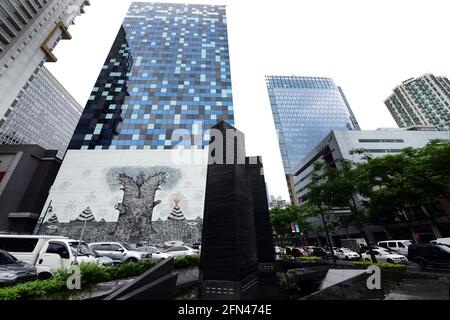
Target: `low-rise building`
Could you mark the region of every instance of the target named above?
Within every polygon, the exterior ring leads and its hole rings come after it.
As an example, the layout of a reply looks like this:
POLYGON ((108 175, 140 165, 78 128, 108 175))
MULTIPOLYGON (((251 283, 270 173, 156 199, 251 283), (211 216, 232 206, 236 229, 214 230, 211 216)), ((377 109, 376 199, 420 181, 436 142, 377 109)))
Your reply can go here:
MULTIPOLYGON (((400 153, 402 149, 409 147, 418 148, 423 147, 431 141, 437 139, 446 140, 450 140, 450 133, 432 128, 433 127, 413 127, 402 129, 380 129, 372 131, 333 131, 324 138, 293 170, 295 193, 300 205, 307 203, 308 201, 309 184, 311 183, 311 176, 314 171, 314 165, 318 162, 323 162, 331 164, 340 159, 347 159, 357 162, 361 161, 363 155, 359 154, 351 154, 351 151, 357 149, 364 149, 366 153, 376 157, 392 154, 400 153)), ((346 238, 361 237, 359 231, 355 228, 349 228, 345 230, 336 230, 333 234, 333 243, 339 247, 341 238, 346 238)), ((370 226, 368 236, 370 240, 375 242, 383 240, 386 236, 383 228, 378 226, 370 226)), ((422 239, 432 238, 437 235, 433 227, 421 224, 417 224, 417 233, 423 233, 422 239)), ((407 226, 397 233, 399 237, 412 237, 407 226)), ((325 236, 309 234, 311 238, 325 244, 325 236)), ((323 223, 320 218, 311 220, 313 227, 321 225, 323 223)), ((443 229, 448 229, 450 234, 450 224, 447 216, 443 224, 443 229)))
POLYGON ((36 145, 0 145, 0 232, 15 233, 31 233, 33 230, 46 201, 49 190, 56 176, 61 164, 61 160, 56 157, 57 150, 48 150, 36 145))

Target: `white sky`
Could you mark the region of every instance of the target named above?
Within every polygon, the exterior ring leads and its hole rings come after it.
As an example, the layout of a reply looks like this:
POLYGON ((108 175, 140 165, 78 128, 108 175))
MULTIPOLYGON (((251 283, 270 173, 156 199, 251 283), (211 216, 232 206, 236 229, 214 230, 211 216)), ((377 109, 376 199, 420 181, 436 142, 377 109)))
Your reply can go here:
MULTIPOLYGON (((176 0, 160 2, 173 2, 227 5, 228 25, 236 127, 246 134, 247 154, 252 155, 262 155, 265 168, 266 181, 271 194, 289 199, 272 115, 264 79, 264 75, 324 76, 333 78, 336 84, 342 87, 363 130, 375 129, 381 127, 397 127, 383 103, 394 87, 407 79, 431 72, 437 75, 450 75, 450 48, 448 19, 450 11, 450 0, 380 0, 376 1, 346 0, 220 0, 215 1, 199 0, 176 0)), ((73 37, 72 41, 62 41, 54 51, 59 60, 56 64, 46 65, 81 105, 85 105, 131 1, 127 0, 91 0, 91 5, 69 30, 73 37)))

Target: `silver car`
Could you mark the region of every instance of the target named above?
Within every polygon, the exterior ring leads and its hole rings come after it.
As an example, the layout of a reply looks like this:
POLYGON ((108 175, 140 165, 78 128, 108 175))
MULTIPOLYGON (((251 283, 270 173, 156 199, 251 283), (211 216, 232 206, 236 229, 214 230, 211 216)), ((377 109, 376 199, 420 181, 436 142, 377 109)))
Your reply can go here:
POLYGON ((137 262, 143 259, 151 259, 151 253, 141 252, 137 251, 136 249, 125 243, 113 242, 98 242, 89 244, 89 247, 93 250, 97 251, 99 255, 108 257, 112 259, 116 263, 120 263, 137 262))
POLYGON ((170 257, 170 255, 159 250, 157 247, 153 246, 141 246, 136 249, 137 251, 151 254, 151 258, 154 259, 166 259, 170 257))
POLYGON ((114 264, 114 260, 110 258, 99 254, 97 251, 93 250, 92 250, 97 261, 102 265, 107 267, 115 265, 114 264))

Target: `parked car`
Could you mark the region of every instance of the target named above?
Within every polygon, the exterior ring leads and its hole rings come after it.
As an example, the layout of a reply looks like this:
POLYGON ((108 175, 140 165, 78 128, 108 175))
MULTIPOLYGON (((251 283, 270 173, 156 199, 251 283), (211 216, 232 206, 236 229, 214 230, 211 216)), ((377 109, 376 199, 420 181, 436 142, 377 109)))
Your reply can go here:
POLYGON ((279 246, 275 246, 275 254, 279 255, 284 254, 285 254, 285 250, 281 247, 279 246))
POLYGON ((193 255, 197 255, 199 254, 195 252, 195 250, 187 246, 175 246, 177 247, 172 247, 167 249, 165 252, 166 253, 170 256, 172 257, 183 256, 193 255))
POLYGON ((419 264, 422 269, 424 269, 430 266, 432 267, 445 268, 450 268, 450 246, 445 244, 411 244, 408 249, 408 258, 413 261, 419 264))
POLYGON ((304 257, 309 256, 308 250, 306 248, 302 247, 296 247, 292 249, 292 253, 291 255, 295 257, 304 257))
MULTIPOLYGON (((399 254, 392 251, 383 250, 379 249, 373 249, 372 251, 378 263, 379 262, 385 263, 400 264, 406 264, 408 261, 407 257, 399 254)), ((361 255, 363 261, 372 261, 371 254, 370 256, 370 251, 367 251, 361 255)))
POLYGON ((125 243, 113 242, 97 242, 89 244, 89 247, 93 250, 97 251, 100 255, 108 257, 112 259, 116 264, 119 263, 137 262, 143 259, 151 259, 151 253, 137 251, 137 249, 133 248, 129 245, 125 243))
POLYGON ((113 266, 115 261, 108 257, 100 255, 97 251, 93 250, 92 251, 93 253, 98 262, 102 265, 106 267, 113 266))
POLYGON ((286 246, 284 250, 285 250, 285 254, 290 255, 292 255, 292 250, 295 248, 291 246, 286 246))
POLYGON ((39 254, 36 266, 39 278, 44 279, 51 277, 56 269, 67 268, 73 265, 84 263, 98 263, 98 261, 91 250, 85 242, 83 241, 67 239, 50 239, 44 246, 39 254))
POLYGON ((337 259, 344 260, 360 260, 361 256, 356 252, 347 248, 339 248, 335 250, 334 251, 335 256, 337 259))
POLYGON ((140 252, 150 253, 152 259, 165 259, 170 257, 171 256, 166 253, 165 253, 160 250, 155 246, 142 246, 136 249, 136 250, 140 252))
MULTIPOLYGON (((384 247, 382 247, 377 245, 374 245, 370 246, 365 246, 361 247, 361 251, 360 252, 361 254, 367 252, 365 251, 369 251, 370 249, 374 250, 374 249, 376 250, 391 251, 391 250, 384 247)), ((393 250, 392 253, 395 253, 393 250)))
POLYGON ((315 246, 305 246, 304 248, 307 250, 309 255, 312 255, 313 253, 313 248, 315 248, 315 246))
POLYGON ((436 240, 434 240, 429 243, 431 244, 445 244, 450 246, 450 238, 439 238, 436 240))
POLYGON ((36 267, 30 265, 24 262, 20 261, 12 255, 7 252, 3 250, 0 250, 0 287, 11 285, 23 282, 32 281, 37 279, 37 272, 36 267))
POLYGON ((321 247, 312 247, 310 250, 310 255, 319 257, 324 258, 332 257, 331 254, 331 252, 329 252, 323 248, 321 247))
POLYGON ((37 260, 40 253, 42 249, 50 240, 69 239, 65 237, 59 236, 49 236, 21 235, 0 235, 0 249, 6 251, 20 261, 22 261, 31 265, 36 265, 37 260))
POLYGON ((202 253, 201 252, 201 244, 199 243, 195 243, 190 247, 198 254, 202 253))
POLYGON ((355 252, 361 252, 361 248, 368 245, 367 244, 364 238, 355 238, 353 239, 341 239, 341 244, 343 248, 346 248, 351 250, 355 252))
POLYGON ((380 246, 384 248, 392 250, 402 255, 408 255, 408 248, 413 242, 410 240, 388 240, 386 241, 381 241, 377 243, 379 247, 380 246))

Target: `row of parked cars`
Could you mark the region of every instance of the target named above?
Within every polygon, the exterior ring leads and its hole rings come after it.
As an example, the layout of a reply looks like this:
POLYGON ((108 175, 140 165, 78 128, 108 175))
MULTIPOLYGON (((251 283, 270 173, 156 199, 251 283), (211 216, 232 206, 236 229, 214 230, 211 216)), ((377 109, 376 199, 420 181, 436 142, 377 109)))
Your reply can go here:
POLYGON ((193 246, 179 245, 163 249, 156 246, 142 245, 132 246, 128 244, 119 242, 99 242, 87 244, 83 241, 69 239, 65 237, 49 236, 24 236, 0 235, 0 287, 3 286, 38 279, 45 279, 51 277, 54 270, 64 268, 83 263, 97 263, 104 266, 110 266, 121 263, 136 262, 146 259, 162 259, 173 257, 200 254, 200 247, 199 243, 193 246))
MULTIPOLYGON (((414 244, 409 240, 391 240, 378 242, 376 246, 368 247, 366 243, 361 241, 356 241, 360 239, 345 239, 348 240, 356 240, 344 242, 347 245, 352 246, 352 249, 344 247, 338 248, 333 246, 333 252, 336 259, 350 261, 358 260, 367 261, 372 261, 372 254, 378 262, 383 262, 397 264, 406 264, 410 261, 416 262, 423 269, 427 267, 450 268, 450 238, 441 238, 430 242, 429 244, 414 244)), ((295 257, 308 256, 316 256, 324 258, 333 258, 331 251, 327 248, 308 246, 303 247, 285 247, 287 248, 275 247, 276 254, 287 254, 295 257)))

